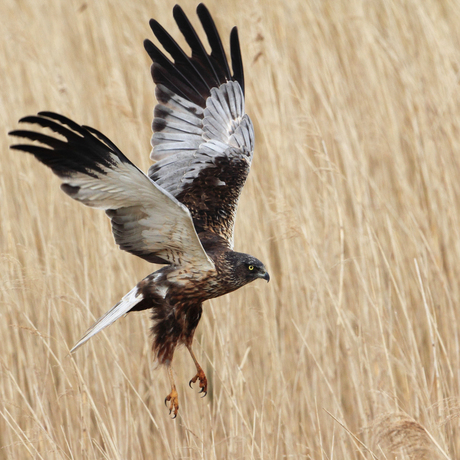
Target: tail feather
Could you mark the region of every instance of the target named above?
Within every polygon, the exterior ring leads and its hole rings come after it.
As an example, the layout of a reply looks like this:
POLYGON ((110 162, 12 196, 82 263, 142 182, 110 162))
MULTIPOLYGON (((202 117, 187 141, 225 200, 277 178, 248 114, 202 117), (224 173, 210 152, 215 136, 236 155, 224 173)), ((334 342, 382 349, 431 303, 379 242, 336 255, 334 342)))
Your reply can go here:
POLYGON ((98 319, 94 325, 88 329, 84 335, 70 351, 72 353, 92 337, 130 311, 135 306, 142 301, 144 297, 136 285, 129 293, 128 293, 114 306, 106 313, 102 317, 98 319))

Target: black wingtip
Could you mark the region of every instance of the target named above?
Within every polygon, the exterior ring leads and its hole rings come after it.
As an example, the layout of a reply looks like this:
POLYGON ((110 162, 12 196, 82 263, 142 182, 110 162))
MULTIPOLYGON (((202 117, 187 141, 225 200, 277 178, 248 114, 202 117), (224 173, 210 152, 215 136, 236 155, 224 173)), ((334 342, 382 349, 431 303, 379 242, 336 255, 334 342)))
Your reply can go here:
POLYGON ((211 14, 204 4, 202 3, 197 6, 197 13, 212 50, 211 55, 216 61, 220 71, 226 79, 230 79, 230 72, 226 56, 219 33, 211 14))
POLYGON ((20 119, 19 123, 28 123, 35 125, 33 130, 14 130, 8 133, 12 136, 24 139, 29 143, 14 144, 10 148, 14 150, 18 150, 32 154, 41 162, 52 169, 54 173, 61 177, 77 173, 85 174, 92 177, 97 177, 101 174, 106 174, 106 169, 114 167, 114 157, 118 157, 121 162, 130 162, 112 142, 98 131, 92 128, 80 125, 65 116, 49 111, 43 111, 35 115, 26 116, 20 119), (37 131, 38 127, 48 129, 65 139, 37 131), (35 145, 34 142, 38 142, 42 145, 35 145))
MULTIPOLYGON (((9 148, 13 150, 24 151, 24 149, 25 145, 17 144, 12 144, 14 145, 10 145, 9 148)), ((13 135, 15 134, 8 133, 8 134, 13 135)))
POLYGON ((149 55, 150 56, 149 50, 153 44, 149 39, 144 39, 143 44, 145 50, 149 55))
POLYGON ((55 119, 58 117, 60 117, 67 118, 63 116, 56 113, 57 112, 47 111, 39 111, 37 115, 46 117, 55 119))
POLYGON ((237 81, 244 91, 244 85, 243 68, 237 30, 233 29, 230 35, 230 53, 232 73, 230 71, 230 64, 214 21, 208 9, 204 4, 200 2, 196 9, 197 14, 207 38, 211 51, 210 55, 180 5, 176 4, 173 8, 173 15, 180 30, 191 50, 191 54, 185 51, 161 25, 157 20, 151 19, 149 23, 151 29, 161 46, 153 43, 149 40, 144 40, 144 47, 153 62, 151 69, 153 80, 157 85, 161 84, 171 91, 204 108, 211 89, 231 80, 237 81))
POLYGON ((31 115, 25 116, 19 119, 18 122, 21 123, 36 123, 37 118, 42 117, 54 119, 56 119, 59 115, 54 112, 48 111, 40 111, 35 115, 31 115))
POLYGON ((25 116, 21 118, 20 118, 18 122, 21 123, 34 123, 36 118, 36 116, 34 115, 27 115, 29 116, 25 116))
POLYGON ((155 28, 160 25, 158 21, 152 18, 152 19, 149 20, 149 25, 152 31, 155 32, 155 28))
POLYGON ((238 31, 236 26, 232 28, 230 35, 230 51, 232 64, 233 74, 233 79, 237 81, 240 85, 244 95, 245 94, 244 79, 244 72, 241 51, 239 40, 238 31))
POLYGON ((203 14, 210 14, 208 9, 205 5, 204 3, 199 3, 196 9, 196 11, 198 15, 203 14))

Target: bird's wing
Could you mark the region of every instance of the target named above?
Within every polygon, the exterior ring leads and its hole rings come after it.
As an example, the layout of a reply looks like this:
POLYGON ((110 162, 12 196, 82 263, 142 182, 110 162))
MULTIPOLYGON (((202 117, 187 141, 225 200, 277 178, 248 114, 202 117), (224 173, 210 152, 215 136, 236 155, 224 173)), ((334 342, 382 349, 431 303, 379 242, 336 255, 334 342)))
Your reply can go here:
POLYGON ((237 29, 233 28, 230 35, 230 46, 233 74, 231 74, 223 46, 212 18, 204 5, 200 3, 197 12, 211 48, 209 55, 182 9, 176 5, 173 10, 174 18, 191 50, 191 57, 187 55, 158 22, 151 20, 150 25, 156 37, 172 60, 168 59, 151 41, 145 40, 144 45, 153 62, 151 69, 153 79, 156 84, 156 95, 158 102, 154 112, 151 160, 158 160, 148 171, 149 177, 175 197, 190 210, 197 231, 210 230, 226 239, 229 246, 233 247, 233 229, 239 197, 250 169, 254 146, 254 130, 249 116, 245 114, 243 69, 237 29))
POLYGON ((203 270, 212 269, 214 265, 205 252, 197 235, 189 210, 175 198, 148 177, 126 158, 118 148, 107 138, 93 128, 82 126, 61 115, 50 112, 41 112, 36 116, 23 117, 20 121, 50 129, 60 136, 51 136, 40 132, 25 130, 11 131, 10 135, 39 142, 42 146, 29 143, 14 145, 10 148, 31 153, 40 161, 51 168, 62 180, 61 189, 74 199, 88 206, 104 209, 111 219, 114 238, 120 248, 153 263, 185 264, 190 263, 203 270))

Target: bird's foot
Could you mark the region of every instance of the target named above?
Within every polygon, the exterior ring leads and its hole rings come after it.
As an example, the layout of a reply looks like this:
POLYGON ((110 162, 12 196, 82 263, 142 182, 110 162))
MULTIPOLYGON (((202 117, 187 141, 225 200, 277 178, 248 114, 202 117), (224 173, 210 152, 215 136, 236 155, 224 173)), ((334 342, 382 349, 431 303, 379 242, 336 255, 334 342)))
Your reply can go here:
POLYGON ((173 419, 176 418, 178 411, 179 407, 178 398, 178 394, 175 388, 173 388, 171 392, 165 399, 165 404, 168 408, 168 402, 169 404, 169 410, 170 408, 169 414, 173 413, 173 419))
POLYGON ((206 376, 204 372, 201 368, 199 368, 197 373, 195 377, 194 377, 190 380, 189 385, 192 389, 192 383, 196 383, 197 380, 201 381, 200 382, 200 389, 201 387, 200 393, 204 393, 202 397, 206 396, 207 392, 207 380, 206 376))

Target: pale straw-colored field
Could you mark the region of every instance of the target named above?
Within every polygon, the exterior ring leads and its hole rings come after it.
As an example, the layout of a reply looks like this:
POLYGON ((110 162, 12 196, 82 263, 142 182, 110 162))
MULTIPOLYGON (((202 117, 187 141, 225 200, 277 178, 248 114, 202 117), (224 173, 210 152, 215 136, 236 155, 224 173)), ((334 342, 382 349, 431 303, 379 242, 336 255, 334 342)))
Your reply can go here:
MULTIPOLYGON (((270 271, 272 282, 258 281, 234 293, 206 304, 194 346, 210 381, 209 395, 203 399, 186 385, 196 370, 186 350, 176 352, 175 369, 181 407, 177 420, 171 420, 163 402, 169 391, 165 369, 153 369, 148 313, 129 314, 69 357, 69 350, 91 323, 156 267, 117 249, 105 214, 73 202, 59 190, 59 179, 31 156, 9 150, 8 130, 18 128, 18 118, 44 110, 53 110, 105 132, 142 170, 148 169, 154 89, 142 40, 153 36, 147 22, 153 16, 180 38, 172 16, 172 0, 5 1, 0 2, 0 122, 2 127, 0 173, 1 218, 0 365, 0 458, 9 459, 373 459, 460 459, 460 7, 457 1, 263 1, 207 2, 227 47, 231 26, 239 26, 247 84, 247 109, 255 124, 257 145, 252 170, 239 205, 235 249, 260 257, 270 271)), ((195 2, 187 0, 182 5, 196 27, 195 2)))

